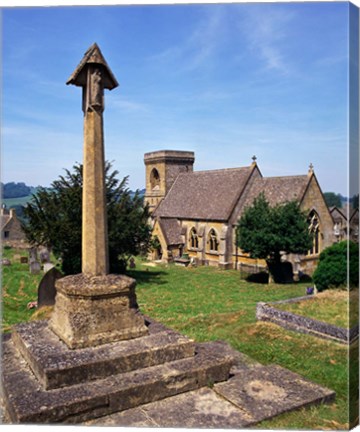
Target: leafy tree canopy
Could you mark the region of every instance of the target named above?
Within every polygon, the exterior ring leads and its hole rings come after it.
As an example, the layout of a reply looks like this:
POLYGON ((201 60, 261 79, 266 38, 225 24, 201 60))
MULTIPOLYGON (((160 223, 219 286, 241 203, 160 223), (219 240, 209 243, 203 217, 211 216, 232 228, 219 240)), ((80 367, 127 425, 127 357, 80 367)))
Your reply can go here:
POLYGON ((341 194, 336 194, 333 192, 325 192, 324 195, 325 200, 328 207, 336 207, 341 208, 342 206, 342 198, 341 194))
MULTIPOLYGON (((25 213, 28 223, 23 228, 30 243, 37 245, 46 245, 52 248, 55 256, 62 258, 62 269, 65 274, 75 274, 81 272, 81 238, 82 216, 82 165, 78 164, 73 167, 73 171, 65 170, 66 174, 53 182, 50 189, 40 188, 25 209, 25 213)), ((105 167, 108 222, 110 272, 119 273, 125 270, 127 260, 133 255, 146 252, 150 241, 151 229, 148 223, 149 214, 147 207, 143 207, 143 201, 138 192, 131 193, 127 186, 128 176, 121 181, 117 177, 118 171, 111 171, 111 164, 106 162, 105 167)))
POLYGON ((309 232, 307 218, 304 212, 301 211, 297 202, 293 201, 271 207, 265 198, 264 194, 260 194, 254 201, 253 205, 247 208, 244 212, 238 224, 237 231, 237 244, 245 253, 249 253, 250 257, 254 258, 265 259, 268 265, 271 274, 273 268, 280 265, 282 253, 288 254, 292 253, 305 254, 311 248, 312 242, 312 237, 309 232))

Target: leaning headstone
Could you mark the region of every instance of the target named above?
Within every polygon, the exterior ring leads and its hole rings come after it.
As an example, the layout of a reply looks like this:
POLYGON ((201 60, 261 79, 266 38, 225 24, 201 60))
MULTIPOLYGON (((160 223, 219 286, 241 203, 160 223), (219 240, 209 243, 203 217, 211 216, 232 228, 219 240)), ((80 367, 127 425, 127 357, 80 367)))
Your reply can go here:
POLYGON ((46 273, 52 269, 52 268, 56 266, 53 263, 49 262, 45 262, 43 265, 43 272, 46 273))
POLYGON ((29 269, 31 274, 38 274, 41 270, 41 266, 39 262, 37 261, 30 261, 29 269))
POLYGON ((28 257, 26 257, 22 256, 21 258, 20 256, 20 263, 25 264, 27 264, 29 260, 28 261, 28 257))
POLYGON ((54 305, 55 303, 56 290, 55 285, 56 280, 64 276, 62 274, 56 267, 53 267, 44 275, 39 284, 38 289, 38 294, 37 307, 39 308, 46 305, 47 306, 54 305))

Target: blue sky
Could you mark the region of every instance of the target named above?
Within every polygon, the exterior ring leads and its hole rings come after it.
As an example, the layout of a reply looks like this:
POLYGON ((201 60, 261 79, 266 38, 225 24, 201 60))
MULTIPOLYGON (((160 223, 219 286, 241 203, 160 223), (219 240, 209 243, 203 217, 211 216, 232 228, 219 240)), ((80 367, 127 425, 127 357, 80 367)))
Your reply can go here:
POLYGON ((30 185, 48 185, 76 162, 82 162, 83 118, 81 108, 81 88, 64 84, 91 44, 96 41, 121 86, 105 94, 105 154, 122 176, 129 175, 129 186, 133 189, 145 187, 143 153, 160 149, 191 150, 195 152, 195 170, 248 166, 254 153, 264 176, 305 174, 312 162, 323 191, 347 194, 348 136, 348 35, 349 3, 261 3, 191 5, 57 7, 2 8, 3 39, 2 150, 2 181, 23 181, 30 185))

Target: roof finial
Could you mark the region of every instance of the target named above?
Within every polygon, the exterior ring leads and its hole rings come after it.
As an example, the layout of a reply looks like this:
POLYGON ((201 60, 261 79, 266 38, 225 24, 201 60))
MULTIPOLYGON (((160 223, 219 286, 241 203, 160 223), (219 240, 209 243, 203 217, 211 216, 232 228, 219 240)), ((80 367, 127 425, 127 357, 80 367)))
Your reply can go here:
POLYGON ((256 164, 257 157, 255 155, 252 157, 253 163, 254 164, 256 164))
POLYGON ((312 163, 310 163, 308 173, 310 175, 314 173, 314 167, 312 163))

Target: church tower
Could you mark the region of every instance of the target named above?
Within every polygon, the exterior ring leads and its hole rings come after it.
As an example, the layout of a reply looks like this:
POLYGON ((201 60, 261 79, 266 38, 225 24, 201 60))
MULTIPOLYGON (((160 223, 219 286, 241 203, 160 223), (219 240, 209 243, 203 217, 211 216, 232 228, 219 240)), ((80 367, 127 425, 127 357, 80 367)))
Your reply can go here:
POLYGON ((195 158, 194 156, 194 152, 186 151, 161 150, 144 154, 144 160, 146 171, 146 184, 145 203, 149 204, 151 214, 161 200, 165 197, 175 180, 180 173, 192 172, 195 158))

